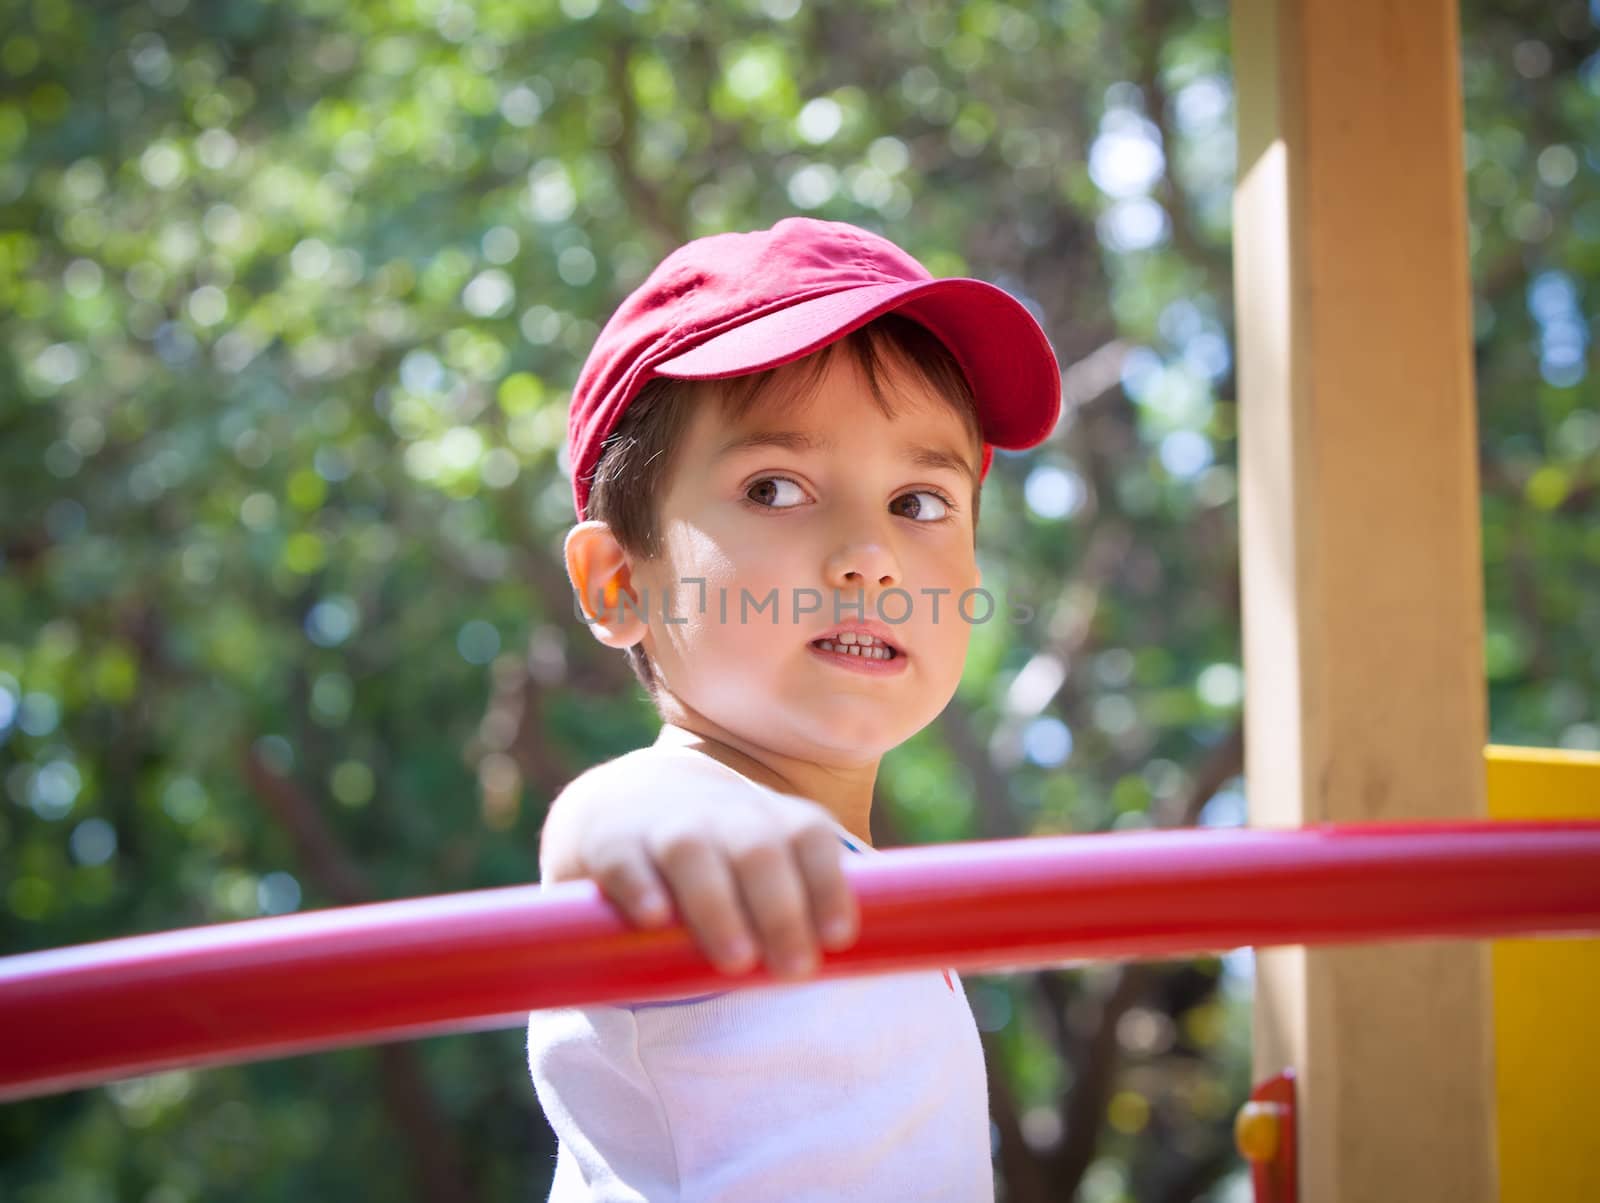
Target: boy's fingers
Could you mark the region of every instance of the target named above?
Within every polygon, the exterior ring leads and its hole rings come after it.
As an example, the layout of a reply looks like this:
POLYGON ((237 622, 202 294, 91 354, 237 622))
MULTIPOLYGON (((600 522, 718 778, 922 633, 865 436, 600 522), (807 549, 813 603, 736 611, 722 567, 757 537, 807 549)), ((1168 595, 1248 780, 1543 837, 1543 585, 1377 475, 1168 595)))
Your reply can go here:
POLYGON ((704 953, 722 972, 741 973, 753 967, 757 951, 739 900, 735 879, 721 855, 700 839, 680 839, 667 842, 656 858, 676 901, 683 920, 704 953))
POLYGON ((854 944, 859 932, 859 909, 843 868, 844 851, 836 834, 829 828, 808 828, 795 838, 795 856, 800 865, 808 894, 812 918, 823 947, 829 950, 840 950, 854 944))
POLYGON ((595 866, 592 876, 603 892, 635 924, 647 927, 660 926, 671 918, 671 907, 664 887, 641 847, 611 853, 604 863, 595 866))
POLYGON ((817 951, 812 931, 810 909, 798 868, 786 845, 763 841, 737 852, 732 860, 744 902, 750 913, 769 966, 776 975, 788 977, 801 976, 814 971, 817 963, 817 951))

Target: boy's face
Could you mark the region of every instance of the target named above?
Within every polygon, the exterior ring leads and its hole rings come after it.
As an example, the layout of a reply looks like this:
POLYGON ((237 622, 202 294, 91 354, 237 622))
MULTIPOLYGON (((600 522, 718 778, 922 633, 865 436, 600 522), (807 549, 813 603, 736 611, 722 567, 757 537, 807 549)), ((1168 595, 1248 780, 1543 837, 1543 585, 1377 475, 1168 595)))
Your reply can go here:
MULTIPOLYGON (((778 381, 745 420, 728 420, 714 396, 704 393, 691 418, 661 506, 662 554, 632 565, 632 585, 648 590, 649 620, 644 640, 663 689, 725 730, 782 755, 823 763, 854 764, 875 759, 931 722, 954 695, 971 633, 956 604, 963 591, 979 586, 971 511, 981 449, 953 409, 891 359, 882 383, 898 416, 884 416, 852 355, 833 354, 810 399, 796 399, 792 375, 778 381), (880 623, 900 652, 892 661, 844 662, 813 644, 821 635, 862 618, 880 623), (672 622, 661 619, 664 594, 672 622)), ((986 604, 969 598, 966 613, 984 615, 986 604)))

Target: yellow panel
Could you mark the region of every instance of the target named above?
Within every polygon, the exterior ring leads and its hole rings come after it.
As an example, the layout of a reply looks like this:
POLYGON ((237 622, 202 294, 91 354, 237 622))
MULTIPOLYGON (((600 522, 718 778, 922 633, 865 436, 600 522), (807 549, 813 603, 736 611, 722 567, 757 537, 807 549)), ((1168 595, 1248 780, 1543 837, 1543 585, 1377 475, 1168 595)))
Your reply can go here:
MULTIPOLYGON (((1600 1158, 1594 1154, 1593 1094, 1600 1079, 1600 1036, 1594 1025, 1600 1011, 1600 939, 1497 940, 1491 946, 1502 1203, 1541 1203, 1600 1199, 1600 1158)), ((1600 754, 1493 746, 1486 750, 1488 809, 1495 820, 1600 818, 1600 754)))

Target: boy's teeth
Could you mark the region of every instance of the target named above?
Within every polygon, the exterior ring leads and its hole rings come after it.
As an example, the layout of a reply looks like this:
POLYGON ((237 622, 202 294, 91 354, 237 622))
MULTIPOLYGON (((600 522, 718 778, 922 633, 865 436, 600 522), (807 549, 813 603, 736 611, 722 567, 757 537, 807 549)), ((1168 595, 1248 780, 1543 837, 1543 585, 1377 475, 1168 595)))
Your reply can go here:
POLYGON ((825 650, 836 653, 873 659, 885 660, 893 657, 894 653, 886 646, 869 644, 865 642, 847 644, 842 641, 842 635, 840 641, 825 639, 817 641, 818 645, 825 650))

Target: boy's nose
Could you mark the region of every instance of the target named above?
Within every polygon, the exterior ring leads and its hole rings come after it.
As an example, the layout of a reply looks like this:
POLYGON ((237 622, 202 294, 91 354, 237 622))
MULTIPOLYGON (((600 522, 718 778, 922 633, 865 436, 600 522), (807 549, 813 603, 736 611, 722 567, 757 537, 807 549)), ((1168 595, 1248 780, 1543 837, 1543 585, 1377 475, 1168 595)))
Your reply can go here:
POLYGON ((858 543, 840 549, 829 556, 825 574, 830 586, 842 589, 855 589, 875 585, 881 589, 898 585, 900 574, 892 553, 879 543, 858 543))

